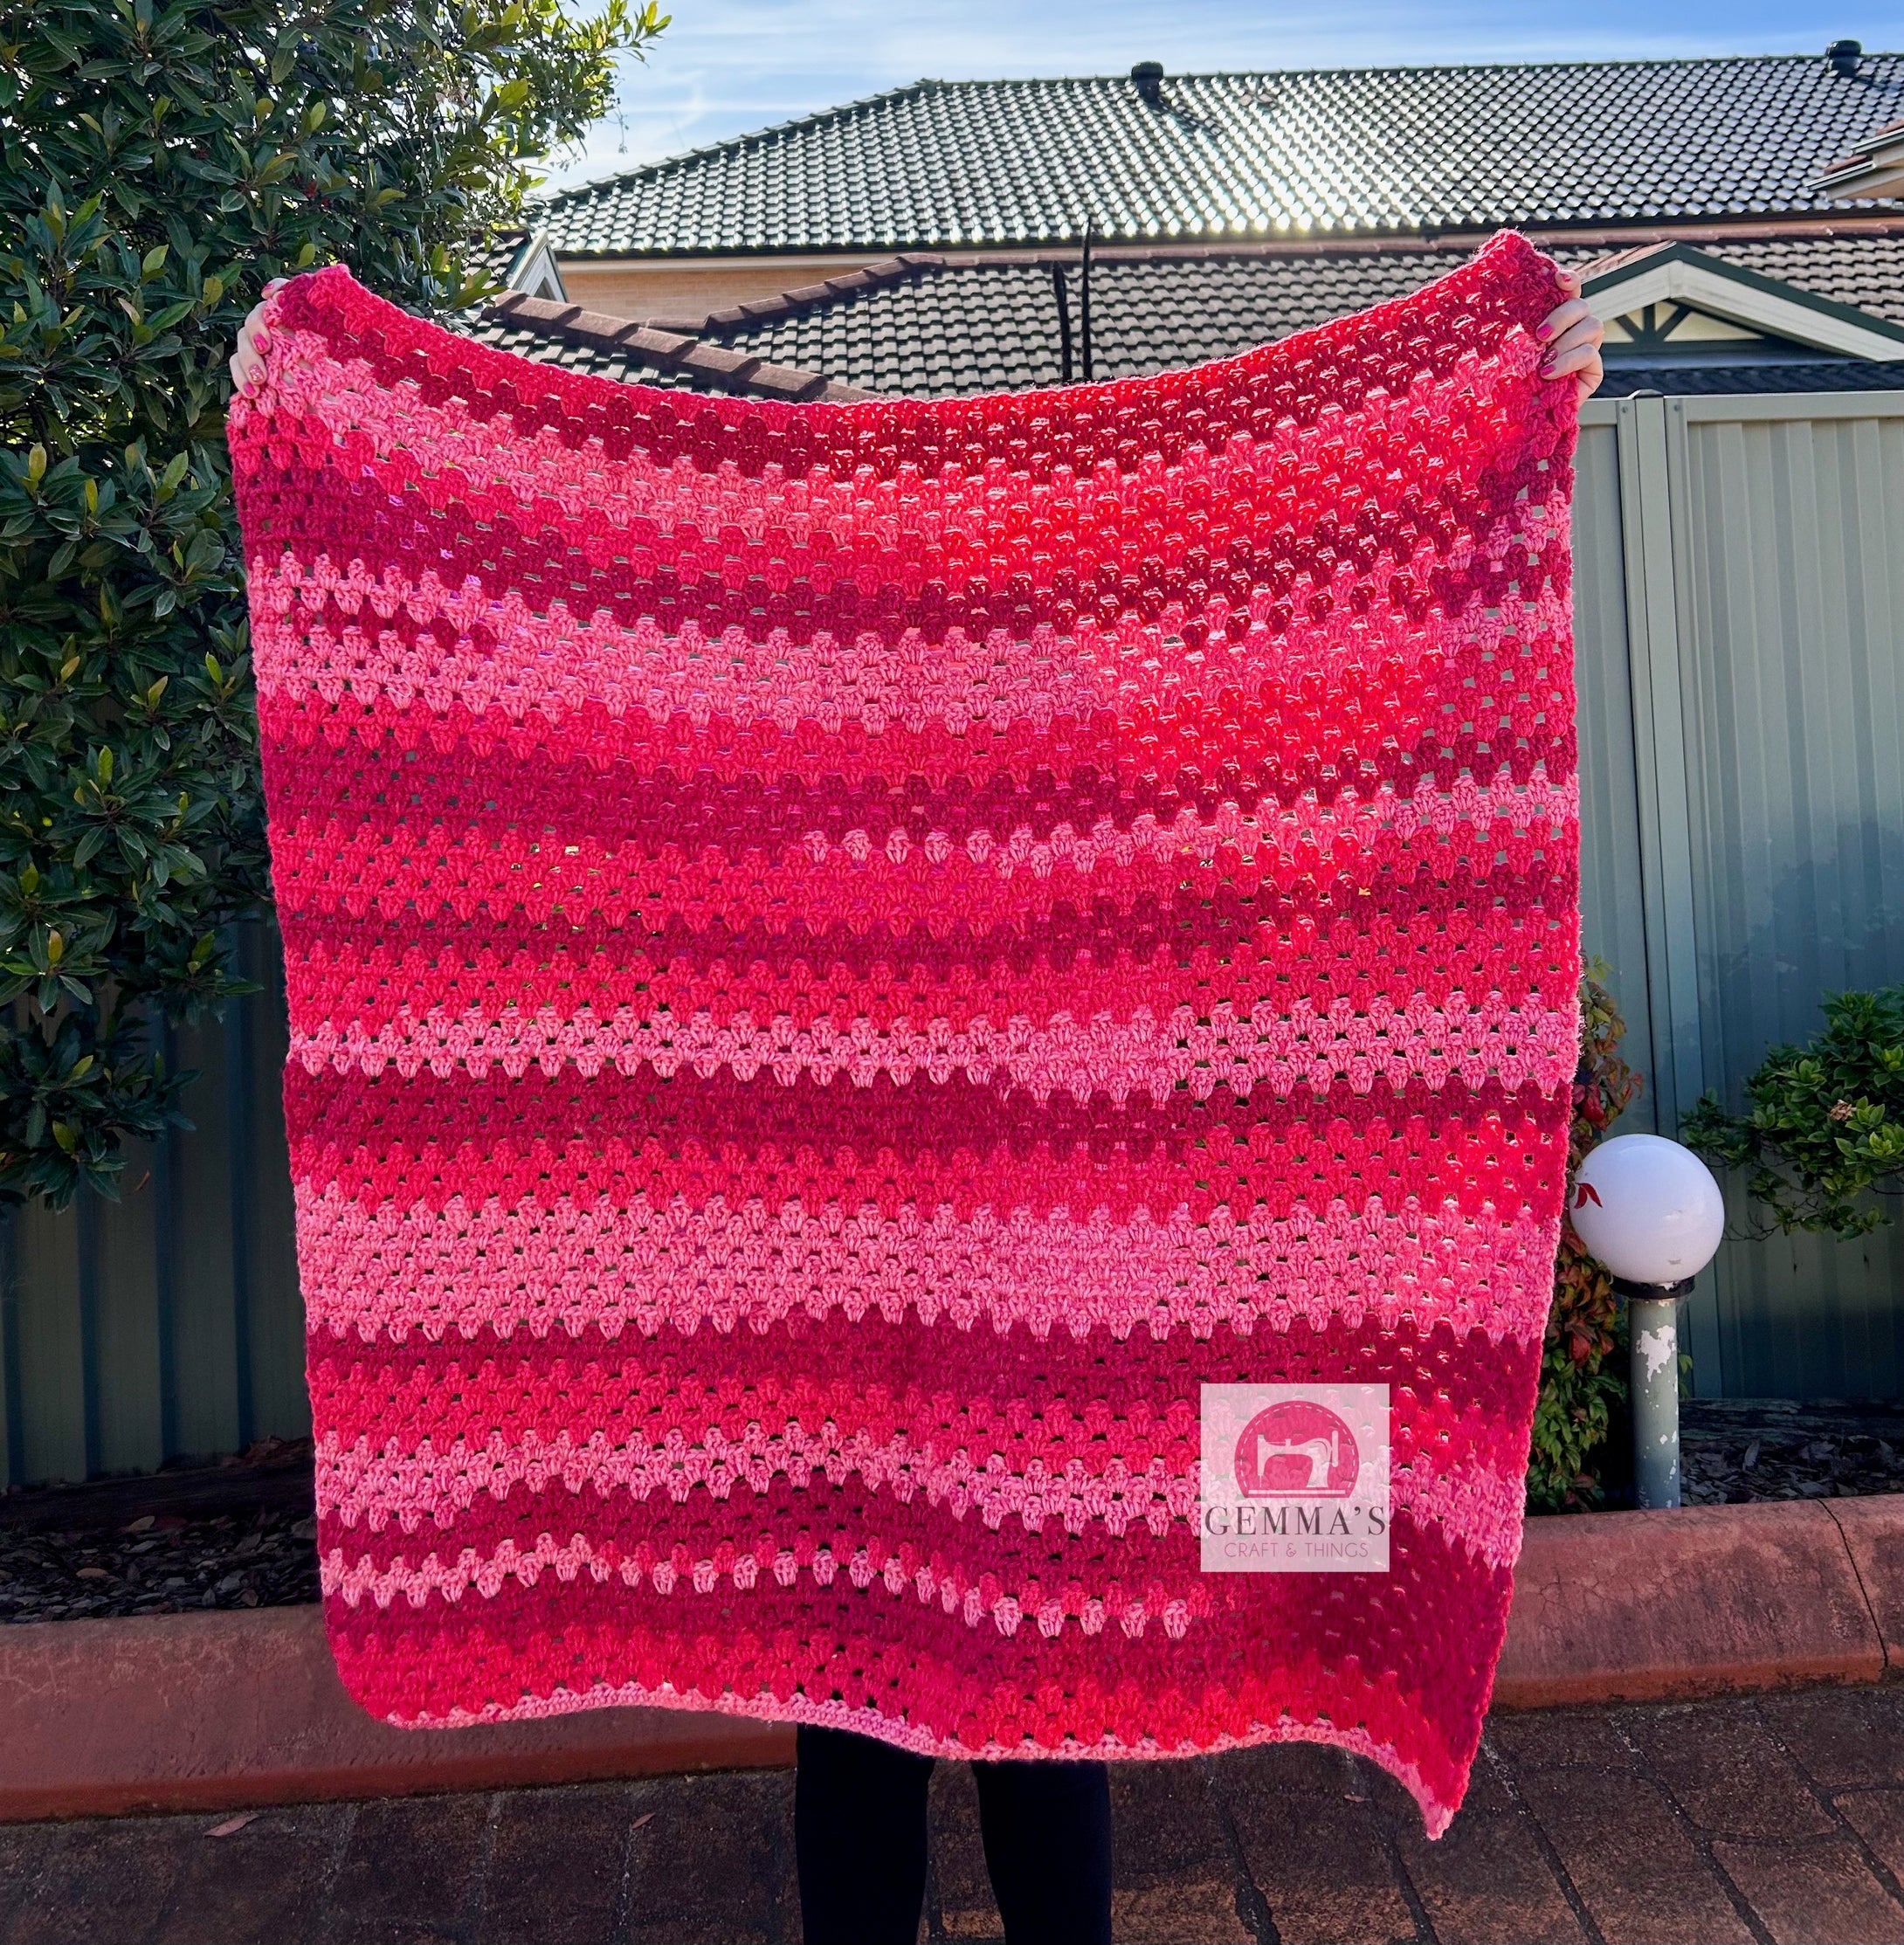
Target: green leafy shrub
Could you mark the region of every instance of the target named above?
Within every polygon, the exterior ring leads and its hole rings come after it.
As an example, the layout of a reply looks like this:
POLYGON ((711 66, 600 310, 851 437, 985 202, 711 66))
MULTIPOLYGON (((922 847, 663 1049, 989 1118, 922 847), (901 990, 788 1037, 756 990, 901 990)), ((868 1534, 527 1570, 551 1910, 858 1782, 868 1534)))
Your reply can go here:
POLYGON ((1698 1153, 1728 1170, 1743 1171, 1748 1193, 1770 1212, 1772 1231, 1808 1231, 1854 1239, 1890 1219, 1874 1197, 1904 1189, 1904 985, 1869 992, 1843 994, 1825 1002, 1825 1028, 1807 1047, 1776 1046, 1746 1083, 1747 1111, 1735 1114, 1708 1094, 1685 1123, 1684 1138, 1698 1153))
MULTIPOLYGON (((1563 1223, 1556 1261, 1555 1294, 1543 1342, 1540 1390, 1533 1426, 1527 1490, 1530 1511, 1552 1512, 1597 1506, 1603 1496, 1594 1455, 1604 1445, 1626 1387, 1616 1356, 1610 1369, 1606 1362, 1619 1346, 1622 1314, 1611 1273, 1583 1250, 1569 1223, 1563 1223)), ((1625 1024, 1604 983, 1608 969, 1597 961, 1588 965, 1581 982, 1581 1052, 1573 1091, 1568 1177, 1640 1092, 1640 1079, 1618 1054, 1625 1024)))
POLYGON ((0 0, 0 1201, 66 1203, 82 1182, 111 1192, 125 1135, 150 1135, 175 1119, 181 1076, 166 1073, 147 1031, 155 1011, 183 1017, 239 991, 222 929, 258 907, 268 890, 246 627, 223 428, 231 340, 268 279, 332 260, 414 310, 441 314, 482 294, 481 246, 519 217, 532 162, 607 110, 617 49, 636 51, 666 23, 652 6, 613 0, 590 22, 570 20, 557 0, 308 0, 305 4, 198 0, 0 0))

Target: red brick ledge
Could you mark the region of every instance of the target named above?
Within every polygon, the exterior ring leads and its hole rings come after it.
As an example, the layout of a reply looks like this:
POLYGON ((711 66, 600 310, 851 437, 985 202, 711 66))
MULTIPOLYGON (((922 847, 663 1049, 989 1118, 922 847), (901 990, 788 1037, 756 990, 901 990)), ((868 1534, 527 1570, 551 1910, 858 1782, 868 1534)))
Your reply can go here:
POLYGON ((1904 1493, 1856 1500, 1790 1501, 1529 1520, 1515 1576, 1515 1597, 1493 1697, 1495 1708, 1519 1709, 1606 1701, 1681 1699, 1817 1684, 1871 1682, 1904 1670, 1904 1493))
MULTIPOLYGON (((0 1629, 0 1821, 420 1793, 790 1762, 791 1729, 725 1715, 635 1709, 595 1711, 547 1721, 452 1731, 399 1732, 362 1714, 343 1693, 324 1644, 317 1610, 302 1608, 121 1620, 59 1622, 0 1629)), ((1904 1664, 1904 1496, 1544 1519, 1529 1522, 1494 1703, 1500 1708, 1679 1698, 1811 1684, 1877 1681, 1904 1664)))

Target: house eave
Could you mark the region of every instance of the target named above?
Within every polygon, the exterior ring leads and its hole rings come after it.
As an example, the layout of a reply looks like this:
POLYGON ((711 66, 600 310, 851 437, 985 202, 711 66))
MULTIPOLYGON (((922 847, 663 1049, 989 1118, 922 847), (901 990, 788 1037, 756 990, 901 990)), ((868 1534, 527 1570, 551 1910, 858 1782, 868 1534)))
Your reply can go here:
POLYGON ((1753 331, 1842 355, 1882 363, 1904 357, 1904 326, 1682 246, 1585 279, 1581 292, 1595 314, 1605 322, 1651 305, 1675 301, 1753 331))

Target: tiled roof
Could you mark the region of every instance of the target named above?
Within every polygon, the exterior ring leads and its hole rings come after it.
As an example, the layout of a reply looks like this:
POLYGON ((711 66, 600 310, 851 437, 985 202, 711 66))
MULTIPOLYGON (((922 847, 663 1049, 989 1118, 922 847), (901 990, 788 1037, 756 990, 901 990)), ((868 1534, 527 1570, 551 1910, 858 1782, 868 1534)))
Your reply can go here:
MULTIPOLYGON (((1081 376, 1081 297, 1076 253, 1030 253, 971 264, 920 254, 700 319, 661 321, 695 339, 880 392, 935 396, 1059 383, 1064 334, 1052 277, 1062 278, 1073 336, 1073 376, 1081 376)), ((1093 376, 1109 377, 1151 373, 1224 355, 1407 293, 1466 260, 1466 249, 1336 250, 1302 252, 1109 253, 1094 259, 1092 279, 1093 376)), ((1894 235, 1702 245, 1710 253, 1904 322, 1904 229, 1894 235)), ((1559 254, 1583 263, 1598 254, 1583 247, 1559 254)))
POLYGON ((1817 56, 1776 56, 1710 59, 1201 75, 1170 78, 1153 102, 1128 78, 916 84, 557 195, 536 216, 563 255, 1014 246, 1076 239, 1089 216, 1101 236, 1134 241, 1438 231, 1720 218, 1846 209, 1817 184, 1819 169, 1857 148, 1904 107, 1904 55, 1875 54, 1846 76, 1817 56))
MULTIPOLYGON (((1077 253, 1028 252, 970 263, 922 253, 893 259, 774 297, 689 319, 648 320, 645 327, 555 303, 510 299, 506 317, 492 311, 475 334, 489 343, 631 382, 783 397, 849 397, 852 387, 879 393, 935 396, 1059 383, 1064 376, 1062 321, 1053 278, 1062 281, 1071 332, 1072 377, 1082 377, 1081 295, 1077 253)), ((1410 292, 1467 259, 1465 248, 1359 249, 1337 246, 1301 252, 1211 249, 1190 252, 1114 252, 1094 258, 1091 281, 1093 376, 1142 375, 1222 356, 1410 292)), ((1904 323, 1904 225, 1894 233, 1701 245, 1708 253, 1904 323)), ((1861 362, 1802 359, 1776 367, 1741 364, 1728 375, 1626 369, 1609 376, 1608 392, 1889 388, 1886 368, 1861 362)), ((1582 266, 1604 267, 1606 256, 1583 245, 1556 254, 1582 266)))
POLYGON ((507 286, 513 281, 512 275, 529 249, 533 232, 520 226, 496 231, 472 250, 466 267, 469 275, 483 274, 498 285, 507 286))
MULTIPOLYGON (((1082 377, 1082 293, 1075 257, 921 267, 907 279, 859 296, 737 327, 708 321, 723 343, 742 344, 786 362, 838 373, 876 392, 944 394, 1057 383, 1062 374, 1062 331, 1053 272, 1063 279, 1072 332, 1073 377, 1082 377)), ((1407 293, 1469 259, 1466 250, 1314 258, 1210 256, 1095 259, 1091 281, 1093 376, 1104 378, 1146 374, 1219 357, 1407 293)))

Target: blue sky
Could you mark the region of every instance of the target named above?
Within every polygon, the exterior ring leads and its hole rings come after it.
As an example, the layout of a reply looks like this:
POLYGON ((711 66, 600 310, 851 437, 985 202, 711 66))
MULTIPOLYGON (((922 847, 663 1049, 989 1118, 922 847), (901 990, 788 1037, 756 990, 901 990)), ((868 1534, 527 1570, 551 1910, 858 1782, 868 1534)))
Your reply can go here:
POLYGON ((1174 71, 1789 52, 1818 52, 1834 38, 1856 38, 1873 51, 1904 47, 1904 5, 1872 12, 1704 1, 1671 5, 1625 0, 1569 8, 1507 0, 1397 5, 1245 6, 1213 0, 675 0, 673 22, 645 65, 626 64, 619 117, 600 125, 583 149, 548 170, 552 185, 576 183, 928 76, 946 79, 1125 72, 1137 59, 1156 59, 1174 71))

